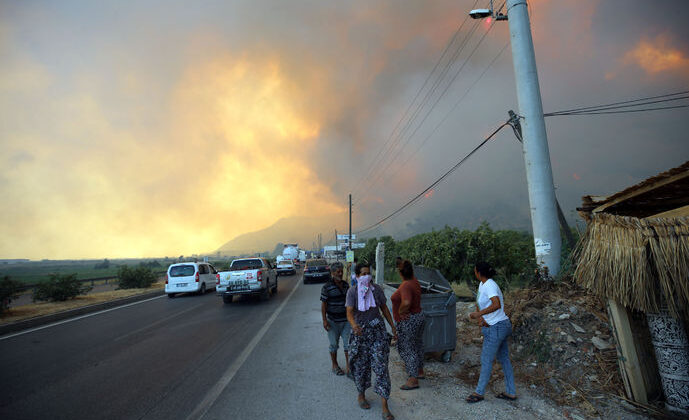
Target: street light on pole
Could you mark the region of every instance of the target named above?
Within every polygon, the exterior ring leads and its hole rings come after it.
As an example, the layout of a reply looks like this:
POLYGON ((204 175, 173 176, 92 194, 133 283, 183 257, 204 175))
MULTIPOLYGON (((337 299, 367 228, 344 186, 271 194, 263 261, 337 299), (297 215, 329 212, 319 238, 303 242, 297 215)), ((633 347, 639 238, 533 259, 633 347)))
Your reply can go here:
POLYGON ((560 266, 561 241, 553 179, 539 85, 535 56, 526 0, 506 0, 507 15, 495 14, 492 0, 489 9, 474 9, 469 13, 471 18, 478 19, 491 17, 497 20, 509 20, 509 26, 518 100, 523 136, 523 152, 525 163, 536 260, 541 268, 547 267, 546 275, 553 276, 559 272, 560 266))

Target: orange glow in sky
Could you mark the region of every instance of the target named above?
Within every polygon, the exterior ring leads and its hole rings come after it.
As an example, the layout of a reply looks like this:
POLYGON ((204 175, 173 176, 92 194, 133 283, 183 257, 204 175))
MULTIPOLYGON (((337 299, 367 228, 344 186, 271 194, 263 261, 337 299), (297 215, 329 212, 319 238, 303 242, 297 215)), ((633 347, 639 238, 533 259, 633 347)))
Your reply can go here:
MULTIPOLYGON (((108 110, 88 91, 71 91, 55 98, 45 97, 35 113, 53 116, 55 123, 38 133, 30 124, 17 126, 3 141, 1 150, 4 157, 1 213, 14 222, 0 224, 0 256, 31 258, 101 258, 175 255, 210 252, 235 236, 270 226, 280 218, 301 215, 322 216, 343 210, 312 170, 307 157, 319 138, 321 113, 302 100, 305 92, 284 73, 278 60, 268 58, 234 57, 229 55, 190 64, 174 85, 160 111, 161 119, 149 127, 119 126, 112 121, 108 110)), ((1 74, 15 80, 12 88, 31 94, 50 87, 49 72, 34 61, 21 68, 1 74)), ((134 95, 147 96, 146 86, 135 73, 127 73, 123 82, 134 95)), ((4 102, 2 111, 18 119, 27 118, 4 102)), ((315 81, 309 88, 316 95, 321 88, 315 81)), ((107 89, 107 81, 97 81, 99 88, 107 89)), ((126 116, 135 120, 136 107, 126 116)))
POLYGON ((689 72, 689 57, 685 56, 680 50, 676 49, 671 46, 669 36, 662 34, 652 39, 642 38, 633 50, 629 51, 625 56, 624 61, 628 63, 632 62, 638 64, 647 74, 652 75, 667 71, 678 71, 689 72))

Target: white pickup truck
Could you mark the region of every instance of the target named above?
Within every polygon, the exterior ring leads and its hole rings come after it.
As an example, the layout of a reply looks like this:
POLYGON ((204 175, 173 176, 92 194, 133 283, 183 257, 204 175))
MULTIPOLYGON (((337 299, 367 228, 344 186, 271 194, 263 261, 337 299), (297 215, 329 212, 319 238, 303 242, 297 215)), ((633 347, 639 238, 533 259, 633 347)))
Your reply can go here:
POLYGON ((222 271, 218 273, 218 279, 216 285, 216 290, 218 295, 222 296, 224 303, 232 303, 234 295, 257 295, 266 300, 271 296, 277 293, 278 285, 276 271, 268 260, 263 258, 245 258, 232 261, 229 271, 222 271))

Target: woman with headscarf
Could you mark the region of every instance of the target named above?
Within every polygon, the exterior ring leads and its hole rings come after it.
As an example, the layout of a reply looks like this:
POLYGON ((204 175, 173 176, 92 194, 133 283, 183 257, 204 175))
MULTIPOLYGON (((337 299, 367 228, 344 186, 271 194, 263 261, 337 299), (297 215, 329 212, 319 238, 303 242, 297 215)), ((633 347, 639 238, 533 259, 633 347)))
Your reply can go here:
POLYGON ((506 385, 506 391, 499 394, 497 398, 508 400, 516 400, 516 392, 513 371, 509 357, 508 344, 508 339, 512 332, 512 325, 504 310, 504 300, 503 295, 498 285, 492 278, 496 271, 483 261, 475 265, 474 274, 480 282, 477 297, 477 311, 471 313, 470 318, 477 321, 482 328, 483 338, 483 344, 481 356, 481 368, 479 380, 475 392, 468 396, 466 401, 470 403, 478 402, 483 400, 486 387, 491 376, 493 361, 497 358, 502 366, 506 385))
POLYGON ((398 335, 386 302, 386 297, 381 287, 372 282, 369 264, 361 263, 356 266, 357 284, 348 290, 346 302, 347 317, 352 329, 349 348, 350 366, 358 392, 358 405, 364 409, 369 409, 370 405, 365 396, 365 390, 371 386, 371 369, 376 375, 375 391, 382 399, 382 417, 386 420, 395 420, 388 407, 391 385, 388 364, 390 344, 392 337, 386 330, 383 318, 390 324, 394 336, 398 335))
POLYGON ((418 379, 424 377, 423 368, 424 351, 423 346, 424 316, 421 306, 421 287, 418 280, 414 275, 413 264, 408 260, 403 260, 398 266, 398 271, 402 279, 402 283, 391 297, 393 317, 397 325, 398 335, 398 341, 397 348, 409 376, 407 382, 399 388, 405 390, 415 389, 419 387, 418 379))

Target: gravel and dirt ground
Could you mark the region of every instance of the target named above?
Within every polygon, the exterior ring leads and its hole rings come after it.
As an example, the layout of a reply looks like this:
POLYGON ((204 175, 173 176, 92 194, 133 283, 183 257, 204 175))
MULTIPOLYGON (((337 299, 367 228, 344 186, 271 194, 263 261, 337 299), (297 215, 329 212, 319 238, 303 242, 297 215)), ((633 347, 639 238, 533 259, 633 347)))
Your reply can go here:
MULTIPOLYGON (((426 364, 427 379, 422 381, 420 390, 403 391, 394 386, 392 399, 404 407, 404 414, 397 418, 426 419, 470 418, 475 419, 507 419, 524 418, 547 419, 559 418, 572 419, 604 418, 623 419, 644 419, 663 414, 652 407, 645 409, 637 408, 625 399, 606 316, 602 303, 567 284, 543 285, 518 290, 506 294, 506 310, 515 325, 510 354, 517 382, 518 401, 510 402, 495 398, 498 393, 504 391, 504 381, 501 368, 496 362, 485 400, 474 404, 468 404, 464 400, 473 390, 478 380, 482 339, 480 330, 467 316, 475 309, 474 302, 457 302, 457 349, 448 364, 432 358, 426 364)), ((396 351, 391 352, 391 373, 394 385, 403 383, 407 375, 396 351)))

